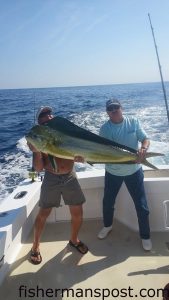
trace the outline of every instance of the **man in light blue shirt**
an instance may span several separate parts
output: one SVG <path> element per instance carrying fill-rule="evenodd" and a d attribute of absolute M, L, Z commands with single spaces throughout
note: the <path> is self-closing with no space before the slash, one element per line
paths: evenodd
<path fill-rule="evenodd" d="M 149 148 L 150 142 L 147 135 L 143 129 L 142 129 L 138 119 L 133 117 L 127 117 L 123 116 L 122 107 L 119 101 L 115 99 L 107 100 L 106 109 L 109 119 L 106 123 L 101 126 L 100 133 L 101 136 L 114 141 L 118 143 L 129 147 L 133 149 L 133 151 L 138 153 L 138 163 L 132 164 L 106 164 L 104 196 L 103 201 L 103 214 L 104 228 L 98 233 L 98 238 L 102 239 L 106 237 L 108 233 L 112 230 L 113 217 L 114 213 L 114 208 L 116 197 L 121 186 L 124 181 L 131 196 L 134 202 L 138 218 L 139 230 L 142 243 L 144 250 L 151 250 L 152 244 L 150 239 L 149 216 L 149 212 L 144 186 L 144 178 L 142 168 L 140 163 L 145 157 L 146 152 Z"/>

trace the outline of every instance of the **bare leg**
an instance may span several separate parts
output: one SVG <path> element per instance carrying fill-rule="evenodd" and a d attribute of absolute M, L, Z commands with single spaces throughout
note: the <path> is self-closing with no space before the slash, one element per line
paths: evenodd
<path fill-rule="evenodd" d="M 43 229 L 46 222 L 46 220 L 50 213 L 52 209 L 53 208 L 41 208 L 40 207 L 39 212 L 36 218 L 34 228 L 34 239 L 32 249 L 32 251 L 37 252 L 39 252 L 39 248 L 40 240 Z M 39 255 L 36 257 L 32 256 L 31 259 L 31 260 L 36 261 L 34 262 L 41 260 L 40 255 Z"/>
<path fill-rule="evenodd" d="M 88 247 L 83 243 L 79 240 L 78 235 L 82 223 L 83 217 L 83 210 L 82 205 L 71 205 L 73 206 L 69 206 L 70 211 L 71 215 L 71 231 L 70 242 L 69 240 L 70 245 L 76 247 L 79 252 L 83 254 L 87 253 L 88 249 Z"/>
<path fill-rule="evenodd" d="M 78 235 L 82 222 L 83 212 L 82 205 L 71 205 L 73 206 L 69 206 L 70 211 L 71 215 L 71 236 L 70 238 L 73 243 L 77 243 L 79 242 Z"/>

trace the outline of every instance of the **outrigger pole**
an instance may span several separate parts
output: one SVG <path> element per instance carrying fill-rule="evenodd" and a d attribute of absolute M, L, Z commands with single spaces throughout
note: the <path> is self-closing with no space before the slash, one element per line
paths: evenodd
<path fill-rule="evenodd" d="M 29 176 L 31 179 L 32 184 L 35 180 L 36 174 L 36 172 L 33 166 L 33 152 L 32 155 L 32 166 L 30 170 L 29 171 Z M 34 109 L 33 122 L 35 127 L 36 118 L 35 120 L 35 111 L 36 99 L 35 92 L 34 94 Z"/>
<path fill-rule="evenodd" d="M 159 69 L 161 79 L 162 87 L 164 96 L 165 104 L 167 113 L 168 123 L 169 121 L 169 111 L 167 99 L 165 87 L 163 79 L 162 70 L 160 63 L 160 61 L 157 48 L 155 37 L 154 32 L 151 21 L 150 14 L 148 13 L 149 20 L 151 29 L 154 42 L 154 44 L 156 52 L 157 59 L 158 63 Z"/>

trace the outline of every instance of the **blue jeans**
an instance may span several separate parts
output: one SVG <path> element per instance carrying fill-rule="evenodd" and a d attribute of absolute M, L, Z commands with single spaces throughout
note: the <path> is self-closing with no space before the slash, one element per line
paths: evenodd
<path fill-rule="evenodd" d="M 143 239 L 148 239 L 150 238 L 149 215 L 149 211 L 146 198 L 144 186 L 144 177 L 143 172 L 141 167 L 138 171 L 131 175 L 125 176 L 116 176 L 111 174 L 107 172 L 105 174 L 105 183 L 103 203 L 103 216 L 104 226 L 107 227 L 111 226 L 113 222 L 114 208 L 116 197 L 121 186 L 124 181 L 131 196 L 133 200 L 137 214 L 139 229 L 140 237 Z"/>

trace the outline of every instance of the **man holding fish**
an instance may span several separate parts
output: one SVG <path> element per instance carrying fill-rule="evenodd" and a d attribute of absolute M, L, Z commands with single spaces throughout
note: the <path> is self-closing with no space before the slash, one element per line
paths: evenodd
<path fill-rule="evenodd" d="M 75 248 L 82 254 L 87 254 L 88 248 L 83 242 L 79 240 L 78 235 L 82 223 L 83 213 L 82 204 L 85 202 L 85 198 L 83 194 L 74 172 L 73 171 L 74 161 L 83 162 L 83 158 L 80 156 L 75 156 L 73 160 L 51 156 L 38 150 L 35 146 L 28 142 L 28 146 L 33 153 L 33 165 L 34 169 L 38 172 L 45 170 L 45 174 L 41 189 L 41 191 L 39 203 L 40 209 L 35 221 L 34 232 L 34 239 L 33 244 L 30 255 L 30 260 L 33 264 L 37 264 L 41 263 L 42 259 L 39 248 L 41 235 L 47 218 L 49 215 L 53 207 L 60 207 L 61 195 L 63 197 L 65 204 L 69 206 L 71 217 L 71 236 L 69 241 L 69 245 Z M 47 122 L 53 118 L 52 109 L 51 107 L 41 107 L 37 114 L 37 121 L 39 125 L 43 125 Z"/>
<path fill-rule="evenodd" d="M 99 232 L 98 237 L 100 239 L 104 239 L 112 229 L 115 201 L 118 193 L 123 182 L 125 183 L 130 194 L 134 202 L 137 214 L 139 227 L 139 231 L 142 244 L 144 250 L 151 250 L 152 246 L 150 237 L 149 218 L 149 212 L 144 187 L 144 178 L 142 168 L 140 163 L 145 159 L 150 142 L 146 133 L 141 127 L 137 118 L 123 116 L 122 107 L 119 101 L 115 99 L 111 99 L 106 102 L 106 110 L 110 120 L 103 124 L 100 130 L 100 136 L 114 141 L 131 148 L 135 151 L 137 151 L 137 159 L 135 164 L 106 164 L 104 196 L 103 199 L 103 219 L 104 225 L 103 229 Z M 139 149 L 139 141 L 141 145 Z"/>

